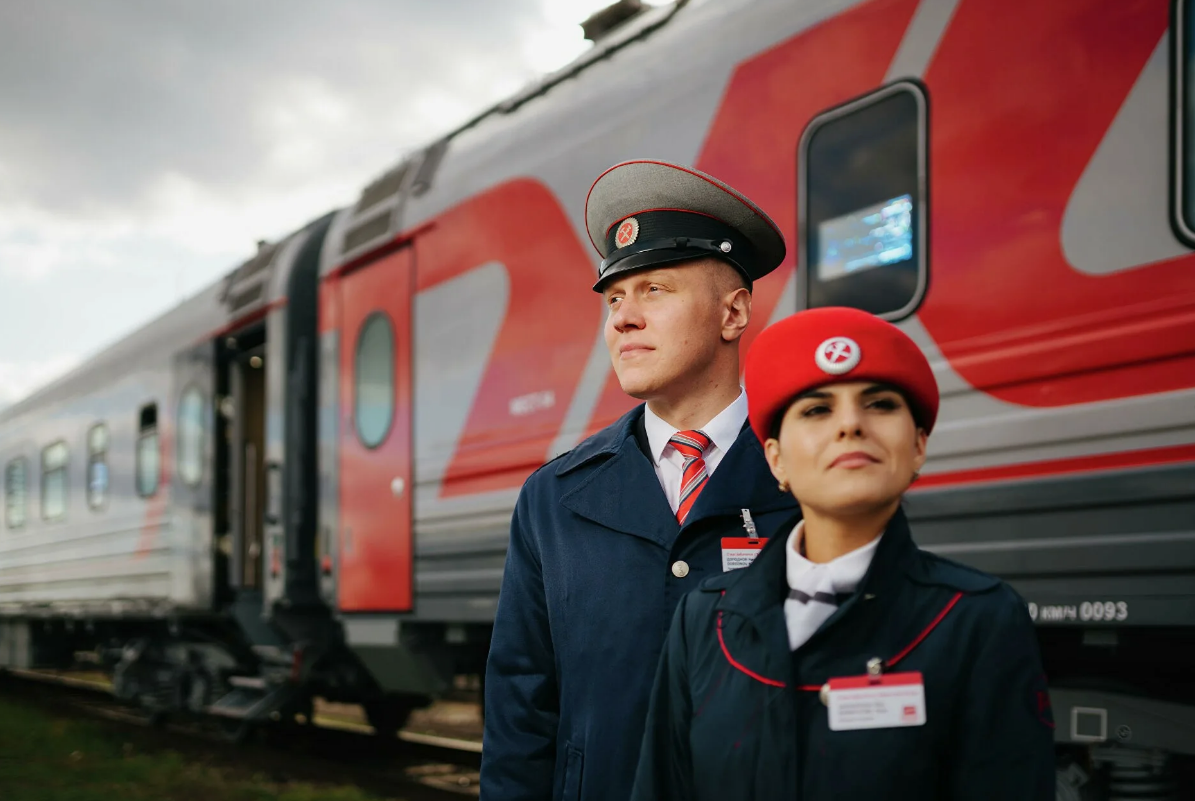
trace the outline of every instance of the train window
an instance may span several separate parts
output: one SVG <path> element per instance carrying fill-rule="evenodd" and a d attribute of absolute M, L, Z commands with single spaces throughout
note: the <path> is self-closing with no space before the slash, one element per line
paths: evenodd
<path fill-rule="evenodd" d="M 136 453 L 136 490 L 141 497 L 149 497 L 157 492 L 160 481 L 160 450 L 157 420 L 157 404 L 149 404 L 141 409 L 139 416 L 139 423 Z"/>
<path fill-rule="evenodd" d="M 65 441 L 59 441 L 43 449 L 41 457 L 41 510 L 42 518 L 48 521 L 62 520 L 67 514 L 69 452 Z"/>
<path fill-rule="evenodd" d="M 27 506 L 27 460 L 22 457 L 10 461 L 6 467 L 4 483 L 6 504 L 5 509 L 6 527 L 11 530 L 23 528 L 26 522 Z"/>
<path fill-rule="evenodd" d="M 817 116 L 802 134 L 799 154 L 798 183 L 801 236 L 798 249 L 806 303 L 809 307 L 848 306 L 862 309 L 894 321 L 914 313 L 928 287 L 927 206 L 927 99 L 920 83 L 904 79 Z"/>
<path fill-rule="evenodd" d="M 100 422 L 90 429 L 87 436 L 87 496 L 88 506 L 93 510 L 100 510 L 105 506 L 108 493 L 108 476 L 107 455 L 109 435 L 107 426 Z"/>
<path fill-rule="evenodd" d="M 190 386 L 183 392 L 178 411 L 178 475 L 189 487 L 198 485 L 203 476 L 204 458 L 204 447 L 206 423 L 205 417 L 206 407 L 204 394 L 198 387 Z"/>
<path fill-rule="evenodd" d="M 393 328 L 387 314 L 376 312 L 368 317 L 362 326 L 357 340 L 354 381 L 356 430 L 360 441 L 368 448 L 376 448 L 384 441 L 390 429 L 393 418 L 395 398 L 395 349 Z"/>
<path fill-rule="evenodd" d="M 1172 34 L 1175 38 L 1172 61 L 1172 118 L 1174 130 L 1171 140 L 1173 151 L 1171 161 L 1174 167 L 1172 179 L 1171 222 L 1176 235 L 1188 246 L 1195 247 L 1195 93 L 1195 4 L 1195 0 L 1179 0 L 1173 4 Z"/>

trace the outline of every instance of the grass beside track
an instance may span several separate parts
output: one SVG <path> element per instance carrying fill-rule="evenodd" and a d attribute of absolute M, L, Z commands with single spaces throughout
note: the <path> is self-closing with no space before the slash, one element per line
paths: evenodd
<path fill-rule="evenodd" d="M 353 787 L 323 787 L 306 784 L 274 781 L 267 777 L 193 761 L 175 752 L 155 749 L 152 742 L 135 742 L 135 738 L 111 734 L 99 722 L 58 717 L 8 698 L 0 698 L 0 799 L 7 801 L 245 801 L 276 799 L 283 801 L 376 801 L 377 797 Z"/>

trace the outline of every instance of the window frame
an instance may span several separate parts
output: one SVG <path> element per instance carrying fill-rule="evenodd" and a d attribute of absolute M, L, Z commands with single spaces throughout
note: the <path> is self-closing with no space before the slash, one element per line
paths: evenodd
<path fill-rule="evenodd" d="M 918 194 L 915 207 L 916 221 L 914 233 L 917 264 L 917 282 L 911 299 L 898 309 L 877 314 L 882 319 L 895 323 L 908 318 L 917 312 L 928 293 L 931 278 L 930 237 L 930 101 L 928 89 L 923 82 L 915 78 L 900 78 L 814 115 L 802 131 L 797 150 L 797 216 L 798 308 L 810 308 L 811 285 L 814 279 L 808 256 L 809 228 L 809 187 L 810 179 L 808 151 L 811 138 L 827 124 L 902 92 L 911 94 L 916 102 L 918 118 L 916 188 Z"/>
<path fill-rule="evenodd" d="M 177 433 L 175 439 L 176 458 L 175 469 L 179 478 L 187 487 L 194 488 L 201 485 L 206 474 L 206 465 L 205 452 L 207 424 L 206 416 L 208 401 L 207 395 L 199 385 L 193 382 L 187 384 L 180 393 L 175 421 Z M 199 418 L 199 432 L 198 439 L 194 444 L 196 448 L 196 463 L 199 471 L 192 479 L 188 477 L 188 471 L 184 469 L 184 454 L 188 449 L 184 447 L 184 437 L 188 434 L 183 423 L 183 412 L 188 397 L 193 395 L 198 398 Z"/>
<path fill-rule="evenodd" d="M 1185 29 L 1188 16 L 1195 12 L 1195 8 L 1186 8 L 1193 0 L 1172 0 L 1170 15 L 1170 112 L 1171 124 L 1169 148 L 1170 172 L 1169 222 L 1173 233 L 1182 244 L 1195 249 L 1195 218 L 1187 220 L 1184 195 L 1188 190 L 1193 194 L 1192 210 L 1195 211 L 1195 186 L 1187 187 L 1186 167 L 1189 160 L 1195 165 L 1195 152 L 1187 152 L 1185 140 L 1188 125 L 1195 124 L 1195 104 L 1188 95 L 1185 51 L 1195 43 L 1190 41 Z"/>
<path fill-rule="evenodd" d="M 134 489 L 139 497 L 147 499 L 156 496 L 161 487 L 162 462 L 161 455 L 162 446 L 161 441 L 161 429 L 157 402 L 149 402 L 141 406 L 138 415 L 134 460 Z M 142 484 L 142 442 L 151 436 L 156 440 L 157 450 L 157 469 L 154 477 L 153 486 L 149 491 L 143 491 Z M 146 411 L 152 408 L 154 413 L 154 422 L 152 426 L 147 426 L 144 421 Z"/>
<path fill-rule="evenodd" d="M 61 438 L 52 442 L 41 449 L 40 463 L 39 503 L 42 520 L 46 522 L 60 522 L 66 519 L 69 513 L 70 493 L 70 449 L 66 439 Z M 48 479 L 52 473 L 62 473 L 62 509 L 60 514 L 51 517 L 47 512 L 47 503 L 49 496 L 47 489 Z M 61 465 L 47 471 L 47 456 L 51 450 L 59 447 L 63 449 L 64 457 Z"/>
<path fill-rule="evenodd" d="M 358 329 L 354 349 L 352 373 L 352 394 L 353 424 L 356 437 L 361 446 L 373 452 L 387 441 L 394 426 L 397 408 L 396 398 L 398 379 L 394 363 L 394 359 L 397 352 L 397 329 L 391 317 L 384 309 L 377 309 L 367 314 Z M 390 356 L 389 369 L 389 403 L 385 425 L 375 442 L 370 443 L 362 433 L 360 407 L 361 394 L 360 369 L 362 345 L 366 331 L 376 319 L 384 322 L 389 339 Z"/>
<path fill-rule="evenodd" d="M 5 526 L 8 531 L 20 531 L 27 527 L 29 520 L 28 510 L 29 504 L 29 458 L 22 455 L 11 458 L 5 465 L 3 479 L 3 485 L 5 500 L 4 518 Z M 13 508 L 11 500 L 10 472 L 19 464 L 23 473 L 23 496 L 21 506 L 21 518 L 19 523 L 13 524 L 11 512 Z"/>
<path fill-rule="evenodd" d="M 98 421 L 88 428 L 85 441 L 87 456 L 84 480 L 88 508 L 95 513 L 107 509 L 111 477 L 108 471 L 107 457 L 111 440 L 111 432 L 105 421 Z M 105 480 L 102 494 L 97 503 L 93 494 L 92 481 L 92 474 L 95 464 L 101 464 L 105 470 Z M 98 450 L 93 447 L 93 435 L 101 428 L 104 432 L 104 447 Z"/>

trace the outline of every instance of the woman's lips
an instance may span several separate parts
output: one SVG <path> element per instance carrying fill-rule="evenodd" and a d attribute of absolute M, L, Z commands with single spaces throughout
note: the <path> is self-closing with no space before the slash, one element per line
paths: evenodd
<path fill-rule="evenodd" d="M 840 467 L 848 469 L 855 469 L 867 466 L 873 464 L 878 464 L 879 460 L 864 452 L 858 451 L 843 454 L 839 456 L 831 463 L 830 467 Z"/>

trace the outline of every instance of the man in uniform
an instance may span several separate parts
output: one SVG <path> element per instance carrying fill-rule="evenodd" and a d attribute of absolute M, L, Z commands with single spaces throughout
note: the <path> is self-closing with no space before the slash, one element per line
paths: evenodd
<path fill-rule="evenodd" d="M 619 164 L 599 176 L 585 204 L 588 234 L 603 258 L 595 286 L 609 309 L 604 334 L 622 390 L 645 403 L 536 472 L 525 483 L 516 506 L 487 669 L 481 801 L 621 801 L 629 797 L 639 754 L 647 705 L 663 641 L 680 598 L 707 577 L 746 563 L 760 543 L 797 510 L 793 497 L 779 490 L 747 421 L 747 400 L 740 386 L 739 341 L 750 320 L 752 283 L 778 267 L 785 255 L 784 239 L 767 215 L 737 191 L 699 171 L 646 159 Z"/>

